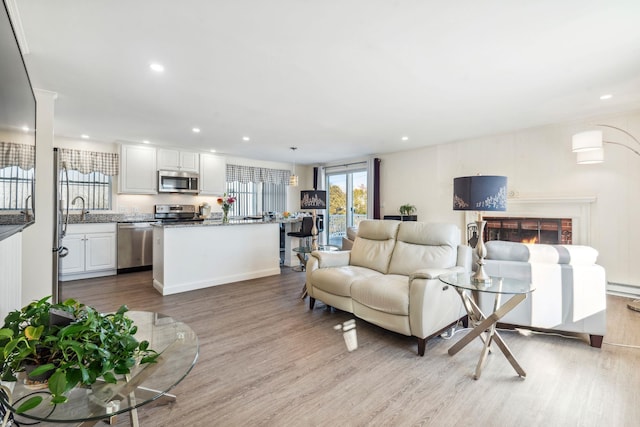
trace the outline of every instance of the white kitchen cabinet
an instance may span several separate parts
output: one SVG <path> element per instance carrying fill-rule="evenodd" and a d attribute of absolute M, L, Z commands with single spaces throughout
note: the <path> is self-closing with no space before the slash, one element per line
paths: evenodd
<path fill-rule="evenodd" d="M 158 148 L 157 167 L 158 170 L 174 170 L 186 172 L 199 172 L 199 154 L 194 152 L 180 151 L 181 150 Z"/>
<path fill-rule="evenodd" d="M 117 256 L 116 223 L 107 223 L 105 224 L 69 224 L 66 235 L 62 241 L 62 245 L 68 249 L 68 254 L 61 259 L 60 280 L 71 280 L 102 276 L 113 275 L 117 273 Z"/>
<path fill-rule="evenodd" d="M 210 154 L 200 154 L 200 195 L 221 195 L 225 193 L 226 189 L 226 160 L 224 157 Z"/>
<path fill-rule="evenodd" d="M 120 158 L 120 178 L 119 193 L 130 194 L 157 194 L 156 148 L 147 146 L 122 144 Z"/>

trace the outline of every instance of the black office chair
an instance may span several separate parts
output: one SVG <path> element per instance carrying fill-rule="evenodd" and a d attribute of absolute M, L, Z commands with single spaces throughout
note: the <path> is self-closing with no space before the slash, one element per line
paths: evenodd
<path fill-rule="evenodd" d="M 309 247 L 310 245 L 309 238 L 312 237 L 313 218 L 308 216 L 303 218 L 302 223 L 300 231 L 287 233 L 288 236 L 294 237 L 303 238 L 307 239 L 305 246 Z"/>

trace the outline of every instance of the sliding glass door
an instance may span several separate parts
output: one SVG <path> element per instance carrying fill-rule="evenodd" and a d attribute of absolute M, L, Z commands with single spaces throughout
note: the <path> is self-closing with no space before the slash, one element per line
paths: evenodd
<path fill-rule="evenodd" d="M 352 170 L 345 172 L 326 173 L 327 186 L 328 192 L 328 218 L 325 224 L 328 224 L 328 244 L 335 245 L 340 247 L 342 243 L 342 237 L 346 235 L 346 231 L 347 227 L 357 226 L 361 220 L 367 218 L 367 172 L 365 168 L 361 170 Z"/>

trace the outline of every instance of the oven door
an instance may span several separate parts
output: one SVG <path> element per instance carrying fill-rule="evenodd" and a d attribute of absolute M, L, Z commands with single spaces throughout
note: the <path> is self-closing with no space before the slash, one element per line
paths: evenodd
<path fill-rule="evenodd" d="M 177 193 L 198 193 L 198 175 L 193 173 L 174 171 L 158 171 L 158 192 Z"/>

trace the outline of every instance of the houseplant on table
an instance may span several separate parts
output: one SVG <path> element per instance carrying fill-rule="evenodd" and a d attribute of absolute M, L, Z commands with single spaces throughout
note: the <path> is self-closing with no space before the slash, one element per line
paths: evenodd
<path fill-rule="evenodd" d="M 415 210 L 417 210 L 415 206 L 410 204 L 405 204 L 400 206 L 399 211 L 402 217 L 403 216 L 407 216 L 411 215 L 417 211 Z"/>
<path fill-rule="evenodd" d="M 7 315 L 0 333 L 0 380 L 5 381 L 16 381 L 18 372 L 27 372 L 25 381 L 44 375 L 49 379 L 41 379 L 42 385 L 46 384 L 52 396 L 52 403 L 59 404 L 67 401 L 66 393 L 78 385 L 90 385 L 100 378 L 109 383 L 117 383 L 117 375 L 128 374 L 135 364 L 153 363 L 159 354 L 150 349 L 147 341 L 138 342 L 133 335 L 138 331 L 132 320 L 126 317 L 127 307 L 122 305 L 116 313 L 102 314 L 93 308 L 70 299 L 58 304 L 53 304 L 45 297 Z M 42 396 L 34 396 L 22 404 L 16 412 L 21 413 L 38 405 L 42 400 Z"/>

